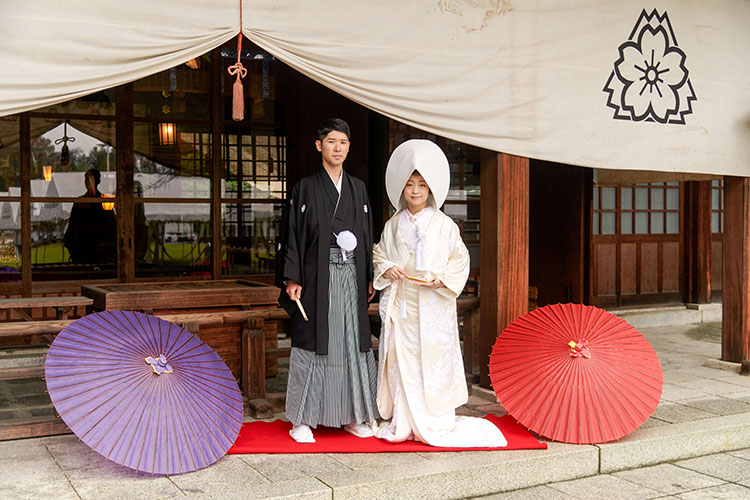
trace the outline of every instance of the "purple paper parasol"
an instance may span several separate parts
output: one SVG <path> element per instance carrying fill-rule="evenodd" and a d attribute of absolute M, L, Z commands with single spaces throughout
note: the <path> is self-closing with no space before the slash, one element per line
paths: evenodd
<path fill-rule="evenodd" d="M 242 398 L 234 376 L 217 353 L 191 333 L 171 323 L 149 315 L 130 311 L 106 311 L 86 316 L 70 324 L 54 340 L 47 355 L 45 373 L 49 395 L 58 413 L 71 430 L 90 447 L 110 460 L 136 470 L 157 474 L 179 474 L 203 468 L 217 461 L 232 446 L 238 435 L 243 421 Z"/>

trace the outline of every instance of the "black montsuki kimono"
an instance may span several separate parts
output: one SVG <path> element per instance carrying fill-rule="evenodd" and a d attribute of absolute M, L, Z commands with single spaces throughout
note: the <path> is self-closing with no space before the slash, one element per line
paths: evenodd
<path fill-rule="evenodd" d="M 343 170 L 341 201 L 336 209 L 338 193 L 328 173 L 322 168 L 315 174 L 301 179 L 293 188 L 285 213 L 282 232 L 282 240 L 277 250 L 277 263 L 276 284 L 281 290 L 279 303 L 292 317 L 291 346 L 322 354 L 328 354 L 328 311 L 329 255 L 332 238 L 332 224 L 339 227 L 348 219 L 353 225 L 350 229 L 357 237 L 357 246 L 354 251 L 357 267 L 358 310 L 359 322 L 359 348 L 362 353 L 371 349 L 371 333 L 368 316 L 368 284 L 372 279 L 372 216 L 369 200 L 364 182 Z M 295 302 L 291 301 L 286 293 L 284 280 L 294 280 L 302 286 L 301 300 L 310 321 L 305 322 Z M 333 220 L 334 208 L 338 217 Z"/>

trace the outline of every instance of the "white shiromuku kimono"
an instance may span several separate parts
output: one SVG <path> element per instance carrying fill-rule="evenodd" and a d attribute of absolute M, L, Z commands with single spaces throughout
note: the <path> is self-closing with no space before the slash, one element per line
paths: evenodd
<path fill-rule="evenodd" d="M 469 255 L 455 223 L 441 211 L 429 206 L 414 216 L 407 210 L 398 211 L 386 224 L 380 242 L 374 247 L 374 288 L 381 290 L 380 313 L 382 324 L 379 350 L 377 403 L 380 414 L 386 420 L 377 429 L 376 436 L 393 442 L 415 439 L 434 446 L 451 447 L 500 447 L 508 445 L 502 433 L 494 424 L 484 419 L 456 416 L 455 409 L 468 401 L 468 394 L 458 334 L 456 299 L 463 289 L 469 273 Z M 393 265 L 401 266 L 408 276 L 428 280 L 439 278 L 446 288 L 433 289 L 415 286 L 410 280 L 392 282 L 382 275 Z"/>

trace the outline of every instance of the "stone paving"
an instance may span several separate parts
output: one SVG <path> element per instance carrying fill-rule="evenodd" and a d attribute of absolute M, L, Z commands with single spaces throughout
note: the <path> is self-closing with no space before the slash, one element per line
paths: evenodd
<path fill-rule="evenodd" d="M 720 352 L 720 324 L 640 328 L 659 354 L 664 373 L 664 393 L 657 411 L 641 428 L 615 443 L 592 446 L 549 443 L 549 450 L 535 450 L 423 453 L 267 455 L 227 455 L 211 467 L 188 474 L 164 477 L 138 473 L 117 465 L 94 452 L 71 435 L 0 442 L 0 499 L 106 500 L 111 499 L 260 499 L 283 498 L 323 499 L 412 498 L 552 499 L 583 498 L 615 498 L 750 499 L 750 377 L 742 377 L 733 365 L 717 362 Z M 505 414 L 490 391 L 474 387 L 469 403 L 460 410 L 464 415 Z"/>

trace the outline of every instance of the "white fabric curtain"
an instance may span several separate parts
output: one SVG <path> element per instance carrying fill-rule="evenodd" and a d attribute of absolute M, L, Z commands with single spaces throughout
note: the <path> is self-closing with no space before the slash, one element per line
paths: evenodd
<path fill-rule="evenodd" d="M 750 176 L 750 29 L 750 2 L 739 0 L 662 0 L 655 10 L 644 11 L 642 2 L 598 0 L 410 0 L 365 0 L 302 2 L 291 0 L 242 0 L 243 32 L 249 39 L 294 68 L 343 95 L 385 115 L 436 134 L 497 151 L 575 165 L 603 168 Z M 28 2 L 5 0 L 0 6 L 0 16 L 8 27 L 0 33 L 0 116 L 37 108 L 131 81 L 187 61 L 237 35 L 240 25 L 240 1 L 146 0 L 87 2 L 81 0 Z"/>

